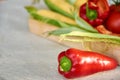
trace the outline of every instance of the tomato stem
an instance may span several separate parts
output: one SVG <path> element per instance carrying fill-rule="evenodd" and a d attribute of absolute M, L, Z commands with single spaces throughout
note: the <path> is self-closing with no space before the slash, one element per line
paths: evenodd
<path fill-rule="evenodd" d="M 112 0 L 116 5 L 120 5 L 120 0 Z"/>

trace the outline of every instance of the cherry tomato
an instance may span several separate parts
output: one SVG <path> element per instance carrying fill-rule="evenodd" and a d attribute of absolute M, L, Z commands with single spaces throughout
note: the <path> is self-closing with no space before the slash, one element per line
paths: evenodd
<path fill-rule="evenodd" d="M 112 12 L 112 13 L 108 18 L 106 22 L 106 26 L 108 30 L 112 31 L 114 33 L 120 34 L 120 12 Z"/>

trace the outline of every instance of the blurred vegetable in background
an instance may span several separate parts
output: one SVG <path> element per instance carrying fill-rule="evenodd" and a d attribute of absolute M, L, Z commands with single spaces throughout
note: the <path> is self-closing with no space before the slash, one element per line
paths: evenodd
<path fill-rule="evenodd" d="M 40 0 L 32 0 L 32 4 L 36 4 L 40 2 Z"/>

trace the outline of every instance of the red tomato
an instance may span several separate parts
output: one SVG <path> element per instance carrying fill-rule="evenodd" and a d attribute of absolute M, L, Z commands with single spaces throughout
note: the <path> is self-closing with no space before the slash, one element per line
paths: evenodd
<path fill-rule="evenodd" d="M 114 4 L 110 6 L 110 10 L 111 14 L 113 12 L 119 12 L 120 10 L 120 5 L 114 5 Z"/>
<path fill-rule="evenodd" d="M 120 34 L 120 12 L 112 12 L 112 15 L 111 13 L 106 22 L 106 26 L 108 30 L 112 31 L 114 33 Z"/>

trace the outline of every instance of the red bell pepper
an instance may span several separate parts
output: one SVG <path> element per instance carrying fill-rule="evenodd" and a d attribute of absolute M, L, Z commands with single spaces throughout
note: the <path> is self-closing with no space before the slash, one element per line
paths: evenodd
<path fill-rule="evenodd" d="M 87 51 L 83 51 L 73 48 L 71 48 L 67 50 L 62 52 L 58 55 L 58 62 L 59 62 L 58 66 L 58 70 L 60 74 L 67 78 L 72 79 L 70 78 L 75 78 L 88 75 L 98 72 L 103 71 L 110 70 L 116 68 L 117 64 L 117 61 L 111 58 L 101 54 L 94 52 Z"/>
<path fill-rule="evenodd" d="M 116 36 L 120 37 L 120 34 L 114 33 L 106 29 L 104 25 L 100 25 L 96 27 L 96 29 L 99 33 L 104 34 Z"/>
<path fill-rule="evenodd" d="M 80 7 L 79 14 L 79 16 L 85 20 L 94 27 L 98 26 L 99 25 L 103 24 L 103 23 L 107 17 L 109 13 L 109 6 L 107 0 L 88 0 L 88 2 L 84 4 Z"/>

